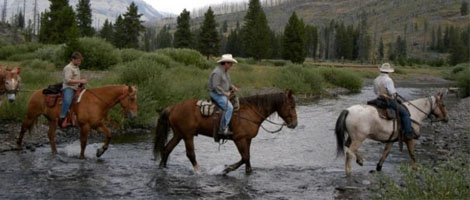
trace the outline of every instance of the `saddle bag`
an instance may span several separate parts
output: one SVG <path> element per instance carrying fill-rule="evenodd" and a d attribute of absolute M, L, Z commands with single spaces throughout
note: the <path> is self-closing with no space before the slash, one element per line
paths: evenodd
<path fill-rule="evenodd" d="M 58 97 L 61 95 L 59 94 L 48 94 L 44 95 L 45 97 L 45 102 L 47 106 L 52 108 L 53 107 L 56 105 Z"/>
<path fill-rule="evenodd" d="M 55 94 L 60 94 L 61 92 L 62 87 L 63 87 L 62 83 L 56 83 L 58 84 L 49 85 L 45 90 L 44 88 L 42 92 L 44 95 Z"/>

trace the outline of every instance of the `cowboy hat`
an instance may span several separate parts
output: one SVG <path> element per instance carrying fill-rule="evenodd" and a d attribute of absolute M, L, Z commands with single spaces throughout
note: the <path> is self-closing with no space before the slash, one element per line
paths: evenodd
<path fill-rule="evenodd" d="M 394 70 L 389 63 L 385 63 L 379 68 L 381 72 L 386 72 L 390 73 L 395 71 Z"/>
<path fill-rule="evenodd" d="M 225 62 L 238 63 L 234 58 L 233 60 L 232 54 L 226 54 L 222 55 L 221 59 L 216 62 L 218 63 Z"/>

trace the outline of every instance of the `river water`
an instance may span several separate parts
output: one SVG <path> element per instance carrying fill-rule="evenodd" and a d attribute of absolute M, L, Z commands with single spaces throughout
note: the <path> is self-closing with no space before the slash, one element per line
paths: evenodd
<path fill-rule="evenodd" d="M 244 166 L 226 176 L 221 175 L 225 165 L 237 162 L 240 157 L 235 145 L 230 141 L 220 147 L 210 138 L 202 136 L 195 138 L 196 157 L 202 169 L 200 173 L 194 173 L 185 153 L 183 142 L 178 145 L 170 156 L 167 169 L 159 169 L 153 158 L 153 137 L 150 133 L 124 134 L 113 138 L 109 150 L 100 158 L 96 158 L 94 154 L 103 143 L 98 140 L 89 140 L 86 152 L 87 160 L 79 160 L 78 155 L 80 150 L 78 136 L 76 142 L 58 145 L 58 156 L 51 155 L 49 145 L 30 151 L 4 152 L 0 154 L 0 199 L 178 199 L 322 199 L 351 198 L 350 194 L 341 192 L 336 189 L 353 185 L 357 191 L 352 197 L 362 197 L 371 183 L 371 176 L 369 171 L 374 169 L 383 149 L 383 144 L 368 140 L 359 149 L 365 160 L 363 168 L 352 162 L 353 176 L 345 179 L 344 168 L 344 158 L 335 159 L 336 147 L 334 128 L 337 117 L 342 110 L 352 105 L 366 102 L 374 97 L 371 87 L 364 87 L 361 93 L 353 95 L 342 95 L 335 99 L 326 99 L 301 105 L 297 109 L 299 125 L 296 129 L 284 129 L 278 134 L 269 134 L 262 130 L 252 143 L 251 156 L 253 174 L 245 175 Z M 400 153 L 397 144 L 384 164 L 382 173 L 394 176 L 400 163 L 409 163 L 409 158 L 406 149 Z M 413 99 L 426 96 L 419 87 L 397 89 L 401 95 L 409 99 Z M 274 130 L 279 127 L 264 123 L 268 129 Z M 273 116 L 271 120 L 282 121 L 279 117 Z"/>

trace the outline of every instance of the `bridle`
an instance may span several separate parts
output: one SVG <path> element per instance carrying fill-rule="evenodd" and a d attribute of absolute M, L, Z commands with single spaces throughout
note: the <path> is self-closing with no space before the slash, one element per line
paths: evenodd
<path fill-rule="evenodd" d="M 403 97 L 397 94 L 398 98 L 399 97 L 407 103 L 415 108 L 422 113 L 426 115 L 427 118 L 431 120 L 431 123 L 434 122 L 442 121 L 442 118 L 441 120 L 437 120 L 433 119 L 432 114 L 438 108 L 440 109 L 441 113 L 445 113 L 444 112 L 442 109 L 442 104 L 440 99 L 438 102 L 438 97 L 435 96 L 430 96 L 427 98 L 430 104 L 430 110 L 428 113 L 424 111 L 420 108 L 415 105 L 409 101 L 408 101 Z M 432 97 L 433 97 L 437 100 L 436 101 L 437 106 L 434 107 Z M 419 125 L 421 124 L 419 123 L 414 120 L 411 120 L 415 123 Z"/>
<path fill-rule="evenodd" d="M 103 110 L 106 111 L 106 112 L 123 99 L 127 97 L 129 97 L 128 100 L 128 106 L 123 109 L 123 113 L 124 115 L 126 111 L 129 111 L 129 108 L 128 108 L 130 104 L 131 95 L 134 95 L 134 92 L 132 93 L 129 92 L 129 89 L 126 90 L 127 87 L 128 89 L 128 86 L 124 86 L 122 89 L 122 93 L 116 100 L 111 103 L 107 102 L 100 97 L 94 92 L 91 90 L 86 90 L 88 91 L 93 95 L 99 99 L 99 100 L 103 102 L 108 106 Z"/>

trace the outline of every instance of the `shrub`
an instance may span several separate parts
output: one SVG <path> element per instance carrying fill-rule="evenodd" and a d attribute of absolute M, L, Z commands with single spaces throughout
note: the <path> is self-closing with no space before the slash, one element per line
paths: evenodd
<path fill-rule="evenodd" d="M 287 61 L 281 60 L 275 60 L 273 64 L 275 65 L 273 66 L 285 66 L 287 63 Z"/>
<path fill-rule="evenodd" d="M 147 53 L 139 50 L 133 49 L 120 49 L 119 52 L 121 59 L 122 62 L 128 62 L 133 61 L 137 59 L 146 54 Z"/>
<path fill-rule="evenodd" d="M 143 60 L 147 60 L 164 65 L 166 68 L 170 68 L 175 67 L 181 65 L 175 61 L 170 57 L 167 55 L 160 53 L 147 53 L 140 58 Z"/>
<path fill-rule="evenodd" d="M 37 43 L 26 43 L 28 44 L 12 45 L 8 45 L 0 47 L 0 59 L 2 59 L 4 60 L 13 55 L 18 54 L 22 54 L 26 53 L 33 52 L 42 47 L 44 45 Z"/>
<path fill-rule="evenodd" d="M 470 96 L 470 68 L 468 68 L 458 73 L 456 77 L 457 84 L 459 88 L 459 95 L 462 97 L 466 97 Z"/>
<path fill-rule="evenodd" d="M 250 72 L 254 70 L 253 66 L 245 64 L 238 64 L 236 65 L 239 70 L 243 72 Z"/>
<path fill-rule="evenodd" d="M 193 65 L 201 69 L 208 69 L 214 66 L 213 65 L 205 59 L 198 51 L 189 49 L 178 49 L 168 48 L 166 49 L 157 50 L 156 53 L 160 53 L 166 55 L 170 57 L 175 61 L 183 64 L 188 66 Z"/>
<path fill-rule="evenodd" d="M 445 60 L 441 58 L 436 58 L 438 59 L 435 59 L 431 61 L 430 61 L 427 63 L 431 66 L 437 67 L 440 67 L 444 65 L 445 65 Z"/>
<path fill-rule="evenodd" d="M 19 61 L 30 60 L 34 59 L 38 57 L 34 52 L 27 52 L 29 53 L 25 53 L 15 54 L 7 58 L 9 59 L 6 60 L 11 61 Z"/>
<path fill-rule="evenodd" d="M 54 69 L 55 67 L 56 66 L 52 63 L 51 62 L 37 59 L 33 59 L 35 60 L 28 60 L 21 62 L 21 65 L 19 66 L 25 67 L 36 70 L 48 70 L 50 71 Z"/>
<path fill-rule="evenodd" d="M 360 91 L 362 87 L 362 80 L 357 74 L 350 70 L 344 69 L 330 68 L 326 68 L 322 67 L 324 68 L 319 68 L 320 72 L 325 80 L 334 85 L 345 88 L 351 91 L 352 92 L 360 92 Z"/>
<path fill-rule="evenodd" d="M 299 65 L 289 65 L 289 66 L 282 68 L 276 76 L 275 78 L 274 85 L 275 86 L 282 89 L 290 89 L 297 93 L 309 93 L 320 92 L 322 88 L 322 78 L 316 73 L 312 70 L 309 70 Z"/>
<path fill-rule="evenodd" d="M 463 64 L 459 64 L 454 67 L 452 71 L 453 74 L 456 74 L 466 69 L 469 69 L 470 67 L 470 63 L 461 63 Z"/>
<path fill-rule="evenodd" d="M 120 61 L 120 57 L 118 53 L 112 45 L 106 41 L 100 38 L 89 38 L 85 37 L 78 40 L 78 47 L 75 51 L 80 51 L 84 58 L 80 67 L 83 69 L 102 69 L 100 70 L 106 69 L 116 64 Z M 70 59 L 70 55 L 64 55 L 64 57 Z"/>
<path fill-rule="evenodd" d="M 64 45 L 47 45 L 42 48 L 36 50 L 35 53 L 38 59 L 40 59 L 48 61 L 53 63 L 57 66 L 63 66 L 67 63 L 68 59 L 66 60 L 63 59 L 65 50 Z"/>

